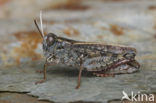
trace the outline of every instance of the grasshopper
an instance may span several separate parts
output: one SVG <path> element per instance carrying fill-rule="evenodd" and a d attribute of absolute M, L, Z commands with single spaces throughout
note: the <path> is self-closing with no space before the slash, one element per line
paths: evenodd
<path fill-rule="evenodd" d="M 43 30 L 44 29 L 40 30 L 36 20 L 34 20 L 35 24 L 43 39 L 43 48 L 44 56 L 46 57 L 46 61 L 44 65 L 44 78 L 36 83 L 37 84 L 46 81 L 46 69 L 48 65 L 59 64 L 63 64 L 69 66 L 77 67 L 79 70 L 78 79 L 76 88 L 77 90 L 80 86 L 81 76 L 82 70 L 86 69 L 88 72 L 92 72 L 94 76 L 95 75 L 100 77 L 113 76 L 116 74 L 134 73 L 135 72 L 139 71 L 140 66 L 138 62 L 135 59 L 136 53 L 136 49 L 131 47 L 124 46 L 108 45 L 100 43 L 85 42 L 81 41 L 77 41 L 62 37 L 58 36 L 53 33 L 49 33 L 46 35 L 44 35 Z M 42 27 L 42 17 L 40 12 L 40 17 L 41 29 Z"/>

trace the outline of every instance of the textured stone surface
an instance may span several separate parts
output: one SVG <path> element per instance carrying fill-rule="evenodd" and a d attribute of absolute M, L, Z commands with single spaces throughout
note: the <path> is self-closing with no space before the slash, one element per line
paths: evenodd
<path fill-rule="evenodd" d="M 51 103 L 53 102 L 45 101 L 41 101 L 39 100 L 35 97 L 29 96 L 23 93 L 17 93 L 3 92 L 5 93 L 0 93 L 0 103 Z"/>
<path fill-rule="evenodd" d="M 32 95 L 37 96 L 41 99 L 46 99 L 52 101 L 66 103 L 64 102 L 78 101 L 82 100 L 83 101 L 95 101 L 104 102 L 108 100 L 114 99 L 118 99 L 122 97 L 122 92 L 123 90 L 127 92 L 127 93 L 131 93 L 131 91 L 135 91 L 135 92 L 139 91 L 144 92 L 156 92 L 156 80 L 155 82 L 156 76 L 156 71 L 148 70 L 142 70 L 138 73 L 122 75 L 118 75 L 113 78 L 114 77 L 109 77 L 105 78 L 95 77 L 90 74 L 86 73 L 83 73 L 82 82 L 81 88 L 77 90 L 75 89 L 78 72 L 78 71 L 75 70 L 71 68 L 66 68 L 62 67 L 60 68 L 56 67 L 52 69 L 52 67 L 51 66 L 48 70 L 48 76 L 47 74 L 48 79 L 46 83 L 35 85 L 34 82 L 41 79 L 42 75 L 35 73 L 35 70 L 41 69 L 41 64 L 37 64 L 39 65 L 34 65 L 34 67 L 29 66 L 25 66 L 20 68 L 15 67 L 9 68 L 1 68 L 0 77 L 1 78 L 0 85 L 0 91 L 12 91 L 25 92 L 29 92 L 28 94 Z"/>
<path fill-rule="evenodd" d="M 0 77 L 0 91 L 5 91 L 28 92 L 29 95 L 37 96 L 41 99 L 45 99 L 56 102 L 67 102 L 84 101 L 105 102 L 109 100 L 116 99 L 120 99 L 122 96 L 122 90 L 124 90 L 128 93 L 132 91 L 138 92 L 136 91 L 149 92 L 156 92 L 156 45 L 156 22 L 155 15 L 156 9 L 155 8 L 156 1 L 152 0 L 149 3 L 148 0 L 141 0 L 142 2 L 134 0 L 133 1 L 127 0 L 123 2 L 122 1 L 115 2 L 106 0 L 106 2 L 99 0 L 100 1 L 88 0 L 84 1 L 76 5 L 76 1 L 70 4 L 64 0 L 63 5 L 58 6 L 47 6 L 49 2 L 45 2 L 42 6 L 33 7 L 26 2 L 26 6 L 31 6 L 30 8 L 31 12 L 23 13 L 25 12 L 18 11 L 16 16 L 16 12 L 9 8 L 6 9 L 7 5 L 11 5 L 15 4 L 18 5 L 23 2 L 16 3 L 18 2 L 16 0 L 13 2 L 9 2 L 2 6 L 3 14 L 0 15 Z M 37 17 L 39 14 L 39 9 L 43 9 L 44 17 L 44 29 L 46 33 L 52 32 L 60 36 L 71 38 L 77 40 L 91 41 L 98 42 L 102 42 L 105 44 L 121 44 L 131 46 L 136 48 L 138 52 L 136 58 L 140 62 L 141 66 L 140 72 L 132 74 L 118 75 L 114 78 L 110 77 L 104 78 L 95 77 L 88 73 L 84 73 L 82 79 L 82 84 L 80 90 L 75 90 L 76 83 L 78 72 L 75 68 L 70 68 L 63 66 L 59 67 L 57 66 L 53 67 L 49 67 L 48 74 L 48 81 L 42 84 L 36 85 L 35 86 L 34 82 L 41 79 L 42 75 L 34 72 L 39 69 L 42 69 L 44 61 L 42 54 L 41 41 L 42 41 L 33 23 L 33 17 Z M 12 8 L 20 9 L 22 6 L 13 6 Z M 7 16 L 7 11 L 12 13 Z M 36 0 L 33 2 L 37 2 Z"/>

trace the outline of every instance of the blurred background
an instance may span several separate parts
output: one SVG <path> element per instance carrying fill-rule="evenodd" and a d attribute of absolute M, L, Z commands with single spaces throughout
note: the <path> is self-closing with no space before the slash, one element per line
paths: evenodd
<path fill-rule="evenodd" d="M 35 68 L 41 68 L 44 62 L 45 58 L 43 57 L 42 46 L 42 39 L 39 34 L 34 24 L 33 20 L 35 19 L 39 20 L 39 14 L 42 9 L 43 15 L 43 26 L 45 34 L 52 32 L 59 36 L 65 37 L 76 40 L 95 42 L 98 42 L 106 44 L 124 45 L 133 47 L 137 49 L 137 54 L 136 59 L 140 62 L 142 71 L 141 75 L 143 77 L 140 82 L 136 82 L 135 79 L 138 80 L 142 77 L 136 76 L 134 80 L 133 86 L 139 85 L 141 81 L 144 90 L 152 92 L 156 91 L 156 83 L 154 79 L 156 77 L 155 73 L 156 67 L 156 0 L 0 0 L 0 70 L 5 68 L 9 71 L 11 67 L 18 68 L 20 67 L 24 69 L 30 63 L 31 70 Z M 0 80 L 0 91 L 11 91 L 14 89 L 9 87 L 1 88 L 8 84 L 4 78 Z M 20 91 L 32 91 L 24 88 L 20 89 Z M 110 97 L 106 98 L 105 100 L 113 99 L 112 98 L 110 93 Z M 47 99 L 55 101 L 56 98 Z M 97 98 L 92 100 L 102 100 Z M 137 89 L 143 88 L 138 86 Z M 151 73 L 147 73 L 147 71 L 151 71 Z M 14 88 L 15 91 L 19 91 L 17 89 Z M 38 96 L 36 92 L 33 94 Z M 125 86 L 120 86 L 121 89 Z M 43 99 L 48 98 L 43 96 Z M 66 99 L 70 101 L 71 98 Z M 78 99 L 71 99 L 73 101 Z M 151 81 L 149 84 L 149 80 Z"/>

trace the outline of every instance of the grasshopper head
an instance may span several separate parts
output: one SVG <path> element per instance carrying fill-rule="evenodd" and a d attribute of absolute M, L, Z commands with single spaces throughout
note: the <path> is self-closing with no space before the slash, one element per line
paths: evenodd
<path fill-rule="evenodd" d="M 40 28 L 38 25 L 37 20 L 34 20 L 34 22 L 40 34 L 43 39 L 43 50 L 45 54 L 46 55 L 51 54 L 49 52 L 55 47 L 53 45 L 55 44 L 57 37 L 55 34 L 51 33 L 50 33 L 46 35 L 44 35 L 43 29 L 42 16 L 42 10 L 40 13 Z"/>
<path fill-rule="evenodd" d="M 55 34 L 51 33 L 47 34 L 45 37 L 44 35 L 43 42 L 43 50 L 45 51 L 49 51 L 50 48 L 52 48 L 56 41 L 57 37 Z"/>

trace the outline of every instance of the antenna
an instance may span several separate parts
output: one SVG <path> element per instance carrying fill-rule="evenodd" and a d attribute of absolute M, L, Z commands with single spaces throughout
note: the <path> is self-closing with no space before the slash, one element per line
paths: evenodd
<path fill-rule="evenodd" d="M 40 23 L 41 29 L 41 33 L 44 37 L 43 27 L 43 24 L 42 19 L 43 21 L 42 16 L 42 11 L 40 11 Z"/>
<path fill-rule="evenodd" d="M 36 19 L 34 19 L 34 22 L 42 38 L 44 38 L 43 28 L 42 17 L 42 11 L 40 11 L 40 18 L 41 30 L 39 27 Z"/>

